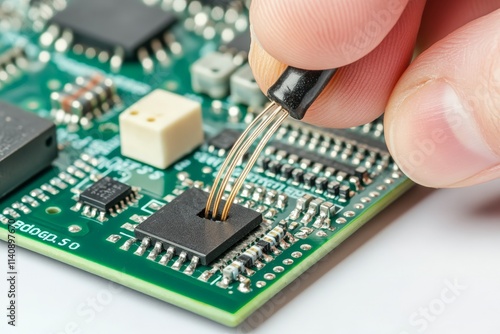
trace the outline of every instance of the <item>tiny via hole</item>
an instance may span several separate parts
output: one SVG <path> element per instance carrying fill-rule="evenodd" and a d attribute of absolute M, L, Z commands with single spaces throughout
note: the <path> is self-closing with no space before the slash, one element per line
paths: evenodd
<path fill-rule="evenodd" d="M 222 222 L 220 218 L 221 218 L 221 215 L 219 214 L 217 214 L 215 218 L 212 218 L 212 211 L 209 211 L 209 213 L 208 218 L 205 218 L 205 207 L 204 209 L 200 211 L 197 215 L 199 217 L 205 219 L 211 220 L 215 222 Z M 225 220 L 229 219 L 229 215 L 228 218 Z"/>
<path fill-rule="evenodd" d="M 49 207 L 47 208 L 46 208 L 45 212 L 48 214 L 52 215 L 59 214 L 61 211 L 62 210 L 58 207 Z"/>
<path fill-rule="evenodd" d="M 147 118 L 147 121 L 150 122 L 154 122 L 155 120 L 155 118 Z"/>

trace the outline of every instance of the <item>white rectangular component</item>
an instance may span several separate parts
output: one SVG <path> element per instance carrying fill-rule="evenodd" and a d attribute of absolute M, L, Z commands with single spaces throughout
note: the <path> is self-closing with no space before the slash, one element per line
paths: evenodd
<path fill-rule="evenodd" d="M 201 104 L 179 95 L 162 90 L 158 88 L 141 99 L 120 114 L 119 120 L 120 126 L 121 151 L 123 155 L 162 169 L 167 167 L 203 143 L 203 132 L 202 125 Z"/>

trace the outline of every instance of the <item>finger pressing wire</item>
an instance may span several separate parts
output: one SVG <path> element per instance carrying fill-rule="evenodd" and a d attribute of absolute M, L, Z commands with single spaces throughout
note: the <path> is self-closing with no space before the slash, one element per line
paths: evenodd
<path fill-rule="evenodd" d="M 311 71 L 288 67 L 272 87 L 266 92 L 272 102 L 248 127 L 236 142 L 218 172 L 208 198 L 205 210 L 205 217 L 214 220 L 226 220 L 229 214 L 230 209 L 244 181 L 267 143 L 283 122 L 289 116 L 298 119 L 302 119 L 308 109 L 323 90 L 336 72 L 336 69 L 320 71 Z M 241 161 L 248 150 L 260 136 L 261 138 L 255 150 L 229 191 L 228 197 L 220 215 L 218 211 L 225 192 L 237 164 Z"/>

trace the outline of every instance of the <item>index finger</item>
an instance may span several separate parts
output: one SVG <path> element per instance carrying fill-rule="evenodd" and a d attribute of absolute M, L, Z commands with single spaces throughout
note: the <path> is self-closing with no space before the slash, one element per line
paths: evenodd
<path fill-rule="evenodd" d="M 373 50 L 387 35 L 398 21 L 409 0 L 259 0 L 253 0 L 251 4 L 250 16 L 254 36 L 268 53 L 281 62 L 297 67 L 307 69 L 322 69 L 340 67 L 358 60 Z"/>

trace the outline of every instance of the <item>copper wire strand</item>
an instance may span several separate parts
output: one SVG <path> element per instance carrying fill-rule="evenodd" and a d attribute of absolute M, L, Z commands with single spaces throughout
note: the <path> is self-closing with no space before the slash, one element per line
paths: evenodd
<path fill-rule="evenodd" d="M 214 195 L 215 195 L 218 184 L 224 173 L 224 171 L 231 160 L 233 156 L 234 156 L 238 149 L 237 149 L 244 140 L 251 130 L 267 113 L 271 108 L 274 104 L 271 104 L 252 121 L 252 122 L 242 134 L 235 143 L 223 163 L 218 172 L 210 192 L 209 196 L 207 200 L 205 212 L 205 218 L 209 218 L 210 209 L 212 205 L 212 200 Z"/>
<path fill-rule="evenodd" d="M 238 163 L 243 157 L 244 155 L 253 144 L 258 137 L 274 122 L 276 117 L 281 109 L 281 107 L 276 108 L 278 109 L 273 110 L 271 114 L 254 130 L 239 151 L 238 151 L 236 157 L 232 161 L 227 172 L 225 174 L 220 187 L 217 194 L 212 212 L 212 218 L 215 219 L 217 215 L 218 209 L 225 191 L 225 190 Z"/>
<path fill-rule="evenodd" d="M 259 136 L 268 128 L 271 123 L 275 121 L 276 116 L 280 113 L 281 107 L 275 105 L 276 109 L 272 109 L 271 114 L 264 119 L 262 121 L 255 130 L 251 132 L 248 138 L 243 143 L 241 148 L 238 147 L 235 152 L 235 156 L 232 160 L 225 174 L 221 184 L 216 195 L 212 212 L 212 219 L 216 219 L 217 214 L 220 203 L 228 183 L 235 168 L 237 164 Z"/>
<path fill-rule="evenodd" d="M 230 193 L 222 212 L 221 216 L 221 220 L 224 221 L 226 220 L 233 202 L 244 182 L 248 174 L 252 168 L 266 144 L 288 116 L 288 112 L 280 108 L 281 114 L 276 122 L 272 126 L 264 136 L 259 143 L 245 167 L 237 179 Z"/>
<path fill-rule="evenodd" d="M 207 202 L 206 209 L 206 217 L 209 217 L 211 211 L 213 219 L 218 213 L 212 209 L 212 204 L 215 204 L 215 209 L 219 209 L 217 203 L 221 199 L 218 195 L 223 188 L 222 193 L 224 193 L 227 182 L 225 184 L 224 182 L 226 175 L 233 165 L 238 162 L 239 152 L 247 148 L 252 141 L 252 134 L 258 130 L 253 131 L 254 129 L 262 126 L 261 122 L 265 122 L 269 120 L 269 114 L 272 113 L 271 105 L 262 112 L 248 127 L 239 138 L 226 158 L 218 173 Z M 220 185 L 220 181 L 222 181 L 222 186 Z M 214 201 L 214 195 L 217 195 Z M 248 134 L 251 136 L 247 139 Z M 226 169 L 229 164 L 230 168 Z"/>

